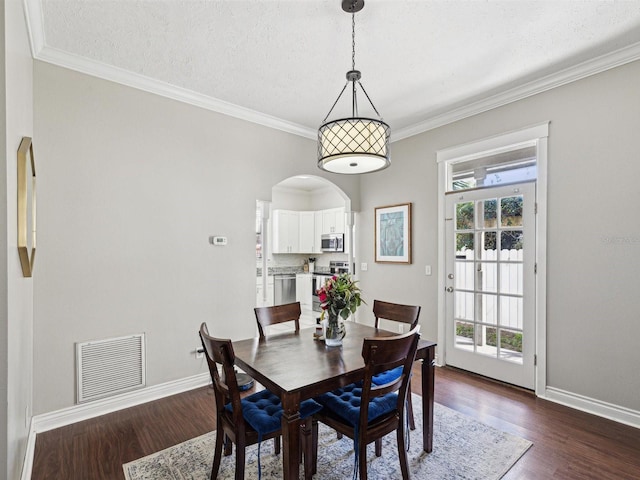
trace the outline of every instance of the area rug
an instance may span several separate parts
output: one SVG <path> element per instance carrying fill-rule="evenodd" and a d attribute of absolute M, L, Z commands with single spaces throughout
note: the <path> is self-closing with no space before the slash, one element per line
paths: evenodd
<path fill-rule="evenodd" d="M 409 467 L 413 479 L 456 480 L 485 480 L 500 479 L 530 447 L 532 443 L 519 437 L 502 432 L 439 404 L 435 403 L 433 451 L 428 454 L 422 450 L 422 436 L 420 428 L 422 424 L 421 398 L 413 394 L 414 412 L 417 429 L 410 434 Z M 209 480 L 216 432 L 212 432 L 123 465 L 126 480 Z M 354 466 L 354 453 L 352 440 L 346 437 L 338 440 L 334 431 L 320 423 L 317 472 L 314 479 L 343 480 L 352 478 Z M 391 433 L 383 439 L 383 456 L 375 457 L 373 444 L 369 445 L 367 453 L 369 478 L 390 480 L 401 478 L 395 434 Z M 261 453 L 262 479 L 273 480 L 282 479 L 282 456 L 273 454 L 273 441 L 263 442 Z M 246 480 L 258 479 L 257 446 L 247 448 L 245 475 Z M 235 450 L 231 456 L 223 457 L 218 479 L 234 479 Z"/>

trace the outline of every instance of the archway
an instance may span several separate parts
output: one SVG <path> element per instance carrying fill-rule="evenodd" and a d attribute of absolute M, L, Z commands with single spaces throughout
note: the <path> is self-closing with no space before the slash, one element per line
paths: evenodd
<path fill-rule="evenodd" d="M 272 187 L 271 199 L 256 201 L 256 306 L 269 305 L 300 301 L 303 312 L 301 323 L 306 326 L 314 324 L 319 313 L 312 294 L 316 284 L 322 281 L 321 276 L 330 274 L 338 268 L 352 270 L 354 250 L 354 224 L 350 198 L 344 191 L 327 179 L 312 175 L 299 175 L 287 178 Z M 326 242 L 328 236 L 342 240 L 342 246 L 333 251 L 328 251 L 328 247 L 322 248 L 322 238 Z M 308 272 L 305 264 L 310 267 Z"/>

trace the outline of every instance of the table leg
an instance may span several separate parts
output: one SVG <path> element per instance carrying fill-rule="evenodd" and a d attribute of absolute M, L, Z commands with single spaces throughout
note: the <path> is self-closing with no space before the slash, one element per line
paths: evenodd
<path fill-rule="evenodd" d="M 428 453 L 432 452 L 433 444 L 433 426 L 434 404 L 434 394 L 435 368 L 434 364 L 435 356 L 435 348 L 429 348 L 427 352 L 427 357 L 422 360 L 422 368 L 421 372 L 422 380 L 422 398 L 423 420 L 423 450 Z"/>
<path fill-rule="evenodd" d="M 300 401 L 298 395 L 291 395 L 285 396 L 281 399 L 284 412 L 282 418 L 282 434 L 283 446 L 282 450 L 283 458 L 283 480 L 299 480 L 300 456 L 300 418 L 299 405 Z"/>

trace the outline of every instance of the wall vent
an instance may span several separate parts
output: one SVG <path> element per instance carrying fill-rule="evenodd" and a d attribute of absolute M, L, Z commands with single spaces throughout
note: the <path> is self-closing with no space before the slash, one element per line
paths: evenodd
<path fill-rule="evenodd" d="M 146 382 L 145 375 L 145 334 L 137 334 L 129 336 L 81 343 L 76 343 L 77 387 L 77 403 L 81 403 L 118 394 L 145 386 Z"/>

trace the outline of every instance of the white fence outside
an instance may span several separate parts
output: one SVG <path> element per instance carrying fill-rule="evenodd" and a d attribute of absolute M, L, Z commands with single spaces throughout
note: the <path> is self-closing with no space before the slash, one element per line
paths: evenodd
<path fill-rule="evenodd" d="M 497 325 L 499 311 L 500 326 L 514 329 L 523 330 L 523 249 L 482 250 L 481 255 L 476 262 L 475 250 L 456 251 L 455 274 L 455 286 L 454 315 L 456 319 L 474 321 Z M 476 319 L 474 315 L 476 304 L 479 314 Z M 476 296 L 475 292 L 482 292 Z"/>

